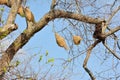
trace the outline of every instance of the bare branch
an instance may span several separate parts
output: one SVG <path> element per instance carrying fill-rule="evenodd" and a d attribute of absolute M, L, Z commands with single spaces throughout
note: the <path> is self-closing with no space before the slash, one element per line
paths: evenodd
<path fill-rule="evenodd" d="M 117 40 L 117 45 L 120 50 L 120 44 Z"/>
<path fill-rule="evenodd" d="M 48 20 L 54 19 L 57 18 L 68 18 L 76 20 L 87 23 L 94 24 L 101 23 L 103 20 L 104 22 L 104 20 L 97 18 L 93 18 L 89 16 L 84 15 L 71 12 L 67 11 L 59 10 L 54 10 L 54 13 L 50 11 L 50 12 L 45 15 L 48 15 L 49 16 Z"/>
<path fill-rule="evenodd" d="M 7 22 L 6 22 L 5 26 L 3 26 L 0 30 L 1 35 L 0 33 L 0 39 L 2 39 L 8 35 L 10 33 L 18 28 L 16 24 L 14 24 L 15 19 L 20 5 L 21 4 L 21 0 L 16 0 L 18 1 L 14 0 L 14 3 L 11 8 L 10 12 L 8 16 Z"/>
<path fill-rule="evenodd" d="M 20 14 L 20 16 L 24 17 L 25 16 L 24 11 L 23 13 L 24 7 L 23 7 L 25 4 L 26 4 L 26 0 L 20 0 L 21 2 L 20 3 L 21 5 L 17 5 L 17 6 L 16 8 L 15 6 L 16 10 L 18 6 L 19 7 L 18 10 L 18 14 Z M 15 5 L 14 0 L 0 0 L 0 5 L 5 5 L 11 8 L 11 7 L 14 3 Z M 14 12 L 14 8 L 13 10 L 12 9 L 10 9 Z M 22 3 L 23 3 L 23 5 L 23 6 L 22 7 Z M 15 1 L 16 3 L 16 0 Z M 12 23 L 12 20 L 11 21 Z"/>
<path fill-rule="evenodd" d="M 13 0 L 14 3 L 13 3 L 10 11 L 8 16 L 6 24 L 10 24 L 14 23 L 17 13 L 21 3 L 21 0 Z"/>
<path fill-rule="evenodd" d="M 113 34 L 118 31 L 120 30 L 120 26 L 119 26 L 115 28 L 110 30 L 110 31 L 105 34 L 106 37 Z M 104 45 L 115 57 L 120 60 L 120 56 L 119 56 L 107 46 L 108 45 L 103 42 Z"/>
<path fill-rule="evenodd" d="M 107 22 L 106 22 L 104 27 L 103 28 L 104 33 L 106 29 L 110 30 L 110 27 L 109 29 L 108 25 L 112 19 L 115 14 L 120 10 L 120 5 L 116 10 L 115 9 L 109 17 Z M 117 35 L 113 34 L 114 38 L 115 38 L 115 36 Z"/>
<path fill-rule="evenodd" d="M 56 4 L 56 0 L 52 0 L 51 6 L 50 9 L 53 10 L 55 8 Z"/>
<path fill-rule="evenodd" d="M 17 29 L 19 27 L 15 24 L 8 24 L 6 25 L 2 28 L 0 30 L 0 40 L 4 38 L 13 31 Z"/>
<path fill-rule="evenodd" d="M 77 13 L 81 13 L 81 9 L 79 8 L 79 4 L 78 0 L 75 0 Z"/>
<path fill-rule="evenodd" d="M 103 44 L 113 55 L 114 56 L 118 59 L 120 60 L 120 56 L 118 55 L 112 50 L 108 47 L 106 43 L 103 43 Z"/>
<path fill-rule="evenodd" d="M 83 67 L 87 73 L 88 73 L 92 80 L 96 80 L 93 74 L 87 67 L 87 63 L 89 59 L 92 49 L 99 43 L 102 41 L 98 40 L 96 41 L 88 48 L 86 57 L 85 58 L 83 65 Z"/>
<path fill-rule="evenodd" d="M 114 10 L 108 19 L 107 24 L 108 25 L 115 14 L 120 10 L 120 6 L 115 10 Z"/>
<path fill-rule="evenodd" d="M 111 8 L 115 6 L 115 3 L 118 1 L 116 0 L 115 0 L 112 5 Z"/>
<path fill-rule="evenodd" d="M 106 33 L 105 34 L 106 37 L 109 36 L 114 33 L 120 30 L 120 26 L 117 27 L 112 29 Z"/>

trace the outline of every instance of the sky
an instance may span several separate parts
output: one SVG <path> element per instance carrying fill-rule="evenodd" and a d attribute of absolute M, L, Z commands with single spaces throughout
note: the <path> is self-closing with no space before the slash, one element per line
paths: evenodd
<path fill-rule="evenodd" d="M 47 58 L 55 58 L 55 63 L 57 63 L 54 71 L 54 69 L 53 68 L 53 73 L 55 70 L 56 73 L 56 70 L 61 72 L 61 68 L 56 69 L 58 68 L 56 67 L 60 65 L 56 62 L 62 62 L 57 59 L 60 58 L 58 59 L 63 58 L 67 60 L 69 56 L 68 57 L 68 53 L 65 49 L 58 46 L 55 39 L 54 32 L 52 32 L 53 21 L 52 23 L 52 21 L 47 24 L 49 25 L 47 25 L 40 31 L 34 35 L 26 45 L 22 48 L 22 52 L 27 53 L 26 55 L 30 55 L 29 56 L 32 55 L 39 53 L 43 55 L 47 50 L 49 53 L 49 57 Z M 28 1 L 27 5 L 29 6 L 31 11 L 32 11 L 35 16 L 35 20 L 37 21 L 41 19 L 40 18 L 44 17 L 42 16 L 44 15 L 49 11 L 50 7 L 51 0 L 47 1 L 49 0 L 40 0 L 42 1 L 36 0 L 32 0 Z M 24 30 L 26 25 L 25 24 L 25 19 L 20 17 L 18 14 L 16 21 L 16 23 L 20 23 L 18 24 L 19 26 L 19 30 L 15 32 L 18 34 L 18 31 L 21 32 Z M 81 74 L 76 73 L 75 74 L 76 76 L 70 78 L 73 80 L 77 80 L 77 79 L 79 80 L 79 75 L 83 75 L 82 72 L 83 71 L 84 71 L 82 67 L 83 66 L 79 66 L 81 67 L 81 69 L 77 69 L 74 71 L 80 70 L 80 72 L 79 73 Z M 31 62 L 35 65 L 39 64 L 35 61 L 37 61 L 36 59 Z M 65 72 L 66 74 L 70 71 L 72 70 L 67 69 L 69 70 Z M 82 62 L 80 62 L 82 65 L 83 61 L 83 59 L 81 59 Z M 20 52 L 21 54 L 21 49 L 18 53 Z M 25 56 L 26 59 L 28 56 Z M 39 56 L 36 58 L 39 59 Z M 58 28 L 61 26 L 57 26 Z M 20 56 L 23 57 L 23 55 Z M 48 70 L 47 68 L 46 72 Z M 75 67 L 78 68 L 80 67 Z M 18 57 L 20 57 L 19 55 Z M 84 74 L 86 74 L 85 72 Z"/>
<path fill-rule="evenodd" d="M 48 65 L 44 64 L 47 58 L 51 58 L 55 58 L 55 66 L 51 71 L 55 74 L 54 72 L 60 72 L 62 68 L 61 67 L 59 68 L 58 66 L 63 66 L 58 63 L 61 63 L 62 61 L 58 60 L 62 58 L 67 59 L 69 58 L 68 53 L 66 50 L 58 46 L 55 39 L 54 32 L 52 32 L 52 30 L 53 22 L 51 21 L 40 31 L 36 33 L 24 47 L 18 51 L 18 56 L 15 56 L 16 61 L 19 57 L 19 59 L 24 61 L 24 59 L 27 60 L 27 59 L 35 54 L 38 54 L 38 56 L 37 56 L 33 59 L 32 60 L 30 64 L 33 65 L 33 69 L 37 72 L 39 68 L 35 67 L 42 65 L 41 68 L 44 68 L 45 65 L 47 68 L 46 70 L 46 68 L 40 71 L 48 70 L 50 66 L 51 65 Z M 32 11 L 35 16 L 34 16 L 36 21 L 39 21 L 50 9 L 51 0 L 29 0 L 27 3 L 27 7 L 28 5 L 31 11 Z M 100 49 L 106 50 L 104 49 L 106 48 L 99 46 L 94 49 L 94 52 L 95 50 L 94 54 L 91 54 L 91 57 L 88 63 L 89 68 L 94 72 L 101 71 L 110 66 L 108 65 L 112 63 L 108 61 L 104 64 L 105 63 L 101 63 L 101 61 L 97 56 L 105 57 L 103 53 L 102 55 L 102 50 L 97 50 L 96 52 L 96 49 L 100 47 Z M 74 67 L 75 72 L 78 72 L 71 75 L 73 76 L 69 78 L 71 79 L 69 80 L 86 80 L 90 80 L 90 79 L 88 75 L 84 70 L 83 67 L 82 67 L 85 56 L 86 55 L 83 55 L 81 56 L 77 60 L 76 59 L 74 64 L 77 64 Z M 12 41 L 26 28 L 26 23 L 25 18 L 23 18 L 18 15 L 17 14 L 16 23 L 17 23 L 19 27 L 17 31 L 15 31 L 10 35 L 15 35 L 14 36 L 14 37 L 12 36 Z M 40 55 L 43 55 L 45 58 L 43 61 L 44 62 L 38 63 L 38 62 Z M 70 67 L 64 72 L 68 75 L 71 68 L 71 67 Z M 46 50 L 47 52 L 48 50 L 49 56 L 45 57 Z M 57 23 L 57 28 L 61 27 L 60 22 L 58 25 Z M 7 41 L 8 42 L 3 42 L 6 43 L 8 45 L 12 42 Z M 95 54 L 95 52 L 98 53 L 100 53 L 101 55 Z M 111 59 L 110 61 L 112 61 L 112 60 L 113 57 L 109 58 Z M 100 66 L 102 65 L 105 65 L 104 67 Z M 97 64 L 98 62 L 102 64 Z M 107 54 L 110 55 L 112 54 Z M 81 47 L 80 45 L 79 47 Z M 81 76 L 83 77 L 80 77 Z"/>

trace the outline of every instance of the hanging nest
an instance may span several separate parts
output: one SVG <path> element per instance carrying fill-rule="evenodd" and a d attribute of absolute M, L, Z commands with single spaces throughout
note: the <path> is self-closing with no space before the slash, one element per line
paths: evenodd
<path fill-rule="evenodd" d="M 73 41 L 75 45 L 79 45 L 82 39 L 80 36 L 73 36 Z"/>
<path fill-rule="evenodd" d="M 28 7 L 26 7 L 25 10 L 25 15 L 27 20 L 33 22 L 34 22 L 34 17 L 32 13 Z"/>
<path fill-rule="evenodd" d="M 20 16 L 24 17 L 24 15 L 25 17 L 24 10 L 23 6 L 20 6 L 18 10 L 18 14 L 20 14 Z"/>
<path fill-rule="evenodd" d="M 63 47 L 67 50 L 69 50 L 69 49 L 66 43 L 64 38 L 57 33 L 55 33 L 56 43 L 57 41 L 58 46 Z"/>

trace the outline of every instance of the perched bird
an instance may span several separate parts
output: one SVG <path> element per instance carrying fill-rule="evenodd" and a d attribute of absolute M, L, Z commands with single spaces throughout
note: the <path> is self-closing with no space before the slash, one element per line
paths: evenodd
<path fill-rule="evenodd" d="M 79 45 L 82 39 L 80 36 L 73 36 L 73 41 L 75 45 Z"/>
<path fill-rule="evenodd" d="M 55 35 L 56 41 L 58 45 L 58 46 L 63 47 L 67 50 L 69 49 L 66 43 L 64 38 L 57 33 L 55 31 Z"/>
<path fill-rule="evenodd" d="M 28 7 L 26 7 L 25 10 L 24 10 L 27 21 L 34 22 L 34 17 L 32 13 Z"/>
<path fill-rule="evenodd" d="M 23 6 L 20 6 L 18 10 L 18 14 L 20 14 L 20 16 L 25 17 L 24 9 Z"/>

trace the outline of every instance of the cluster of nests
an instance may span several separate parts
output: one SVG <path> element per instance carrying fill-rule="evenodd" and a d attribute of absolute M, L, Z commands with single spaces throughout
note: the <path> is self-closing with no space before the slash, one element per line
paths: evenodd
<path fill-rule="evenodd" d="M 21 4 L 18 10 L 18 14 L 23 17 L 26 17 L 27 21 L 34 22 L 34 18 L 33 14 L 28 7 L 23 7 Z M 10 6 L 14 4 L 14 0 L 9 0 L 11 1 L 7 0 L 1 0 L 0 3 L 1 4 L 5 4 L 10 7 L 12 7 Z"/>
<path fill-rule="evenodd" d="M 98 39 L 104 42 L 105 41 L 105 37 L 104 33 L 105 29 L 104 31 L 106 25 L 106 21 L 102 21 L 101 23 L 95 24 L 95 30 L 93 34 L 93 38 Z M 58 46 L 65 48 L 67 51 L 69 49 L 66 43 L 64 38 L 57 33 L 55 33 L 56 43 L 57 41 Z M 77 35 L 73 36 L 73 41 L 75 45 L 79 45 L 82 39 L 80 36 L 75 36 Z"/>
<path fill-rule="evenodd" d="M 93 38 L 98 39 L 102 41 L 106 40 L 105 39 L 103 32 L 104 32 L 103 26 L 105 26 L 106 21 L 102 21 L 101 23 L 95 24 L 95 32 L 94 30 Z M 25 7 L 25 8 L 21 5 L 18 10 L 18 14 L 23 17 L 26 17 L 27 21 L 35 23 L 33 22 L 35 22 L 34 17 L 32 13 L 28 7 Z M 57 46 L 64 47 L 67 51 L 69 49 L 66 43 L 64 38 L 57 33 L 55 31 L 55 36 L 57 44 L 59 45 Z M 79 36 L 73 36 L 73 41 L 75 45 L 79 45 L 81 40 L 83 39 Z M 0 3 L 1 4 L 8 4 L 9 3 L 8 0 L 2 0 Z M 14 1 L 12 0 L 10 0 L 11 5 L 12 5 Z"/>
<path fill-rule="evenodd" d="M 56 41 L 58 45 L 59 46 L 65 48 L 67 50 L 69 50 L 69 48 L 66 43 L 64 38 L 57 33 L 55 31 L 55 35 Z M 73 36 L 73 41 L 75 45 L 79 45 L 82 39 L 80 36 Z"/>

